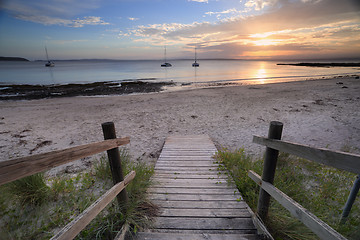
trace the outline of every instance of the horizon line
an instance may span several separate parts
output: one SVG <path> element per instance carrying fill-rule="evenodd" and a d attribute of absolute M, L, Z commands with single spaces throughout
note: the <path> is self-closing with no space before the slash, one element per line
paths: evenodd
<path fill-rule="evenodd" d="M 254 59 L 238 58 L 201 58 L 196 60 L 200 61 L 205 60 L 205 61 L 212 60 L 216 60 L 245 61 L 310 61 L 337 60 L 335 61 L 344 60 L 355 60 L 360 61 L 360 57 L 339 57 L 337 58 L 281 58 L 277 59 L 265 58 Z M 165 59 L 122 59 L 102 58 L 81 58 L 77 59 L 54 59 L 50 61 L 162 61 Z M 173 59 L 168 59 L 168 61 L 192 61 L 195 59 L 191 58 L 171 58 Z M 32 62 L 41 61 L 48 61 L 44 59 L 38 59 L 36 60 L 28 60 Z"/>

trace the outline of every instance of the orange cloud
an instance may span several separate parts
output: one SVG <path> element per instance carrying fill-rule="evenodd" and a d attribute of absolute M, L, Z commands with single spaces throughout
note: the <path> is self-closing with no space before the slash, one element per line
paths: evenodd
<path fill-rule="evenodd" d="M 240 11 L 233 9 L 232 13 L 238 12 L 238 15 L 227 19 L 223 19 L 215 23 L 205 22 L 196 22 L 189 24 L 172 23 L 168 24 L 156 24 L 145 26 L 139 26 L 131 30 L 127 34 L 138 38 L 134 41 L 145 42 L 152 45 L 160 45 L 164 44 L 178 46 L 183 46 L 184 52 L 191 51 L 190 46 L 197 45 L 199 52 L 203 58 L 219 57 L 224 58 L 238 58 L 245 57 L 249 58 L 272 57 L 276 58 L 281 56 L 290 58 L 319 57 L 360 56 L 360 49 L 357 44 L 360 40 L 360 5 L 356 1 L 320 0 L 293 1 L 281 0 L 264 0 L 262 1 L 247 1 L 248 5 L 259 10 L 258 15 L 243 17 Z"/>

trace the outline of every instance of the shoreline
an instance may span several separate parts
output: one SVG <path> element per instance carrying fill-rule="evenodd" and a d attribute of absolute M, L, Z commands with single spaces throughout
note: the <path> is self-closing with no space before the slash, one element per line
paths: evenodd
<path fill-rule="evenodd" d="M 322 80 L 338 78 L 353 78 L 358 79 L 360 75 L 354 74 L 347 74 L 343 76 L 339 75 L 334 76 L 294 77 L 279 77 L 260 79 L 234 79 L 203 82 L 179 83 L 175 83 L 173 80 L 169 81 L 151 81 L 152 79 L 142 79 L 126 81 L 107 81 L 87 83 L 53 84 L 49 85 L 33 84 L 6 84 L 0 85 L 0 101 L 9 100 L 29 100 L 46 99 L 70 97 L 85 96 L 92 96 L 96 97 L 109 96 L 115 96 L 150 93 L 171 92 L 204 89 L 216 87 L 250 86 L 269 84 L 295 82 L 299 82 L 317 80 Z"/>
<path fill-rule="evenodd" d="M 0 101 L 0 145 L 1 161 L 85 144 L 103 140 L 101 122 L 114 121 L 118 137 L 130 136 L 131 142 L 127 147 L 134 160 L 155 162 L 168 135 L 208 134 L 219 148 L 223 147 L 233 150 L 244 147 L 247 153 L 261 156 L 265 148 L 252 143 L 252 135 L 266 136 L 270 121 L 279 121 L 284 122 L 283 139 L 289 141 L 321 148 L 328 148 L 334 150 L 349 150 L 355 153 L 360 153 L 360 80 L 353 77 L 337 78 L 257 85 L 222 86 L 147 94 L 113 95 L 102 97 L 68 97 L 21 101 Z M 51 174 L 80 171 L 90 167 L 93 159 L 84 159 L 56 168 Z"/>

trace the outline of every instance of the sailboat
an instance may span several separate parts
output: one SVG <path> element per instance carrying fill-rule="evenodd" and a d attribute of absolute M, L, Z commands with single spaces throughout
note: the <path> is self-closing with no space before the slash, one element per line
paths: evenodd
<path fill-rule="evenodd" d="M 172 65 L 170 63 L 166 62 L 166 47 L 164 47 L 164 59 L 165 61 L 162 65 L 161 63 L 161 67 L 171 67 Z"/>
<path fill-rule="evenodd" d="M 195 61 L 192 65 L 192 67 L 199 67 L 199 63 L 197 63 L 197 59 L 196 48 L 195 49 Z"/>
<path fill-rule="evenodd" d="M 47 63 L 44 65 L 47 67 L 54 67 L 55 65 L 55 63 L 54 62 L 49 60 L 47 49 L 46 45 L 45 48 L 47 60 Z"/>

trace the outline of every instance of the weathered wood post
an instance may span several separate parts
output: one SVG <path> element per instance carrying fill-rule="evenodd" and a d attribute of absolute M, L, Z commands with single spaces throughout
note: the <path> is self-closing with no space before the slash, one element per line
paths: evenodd
<path fill-rule="evenodd" d="M 279 151 L 268 147 L 266 149 L 265 156 L 263 172 L 262 176 L 262 180 L 273 184 Z M 267 217 L 270 200 L 270 195 L 260 187 L 257 211 L 261 219 L 265 221 Z M 280 140 L 282 135 L 283 123 L 275 121 L 271 121 L 269 129 L 268 136 L 269 139 L 275 139 Z"/>
<path fill-rule="evenodd" d="M 348 216 L 349 216 L 352 206 L 355 201 L 357 195 L 360 189 L 360 174 L 359 174 L 354 182 L 353 186 L 348 197 L 346 204 L 343 210 L 340 222 L 340 224 L 344 224 L 346 221 Z"/>
<path fill-rule="evenodd" d="M 119 151 L 117 147 L 106 151 L 108 152 L 107 153 L 109 161 L 112 174 L 113 182 L 115 184 L 124 180 L 123 172 L 121 164 L 121 160 Z M 107 122 L 102 124 L 102 128 L 104 137 L 105 140 L 110 139 L 114 139 L 116 138 L 116 134 L 115 127 L 113 122 Z M 119 206 L 123 206 L 124 204 L 128 202 L 128 197 L 126 189 L 124 189 L 117 195 L 117 199 L 119 204 Z"/>

